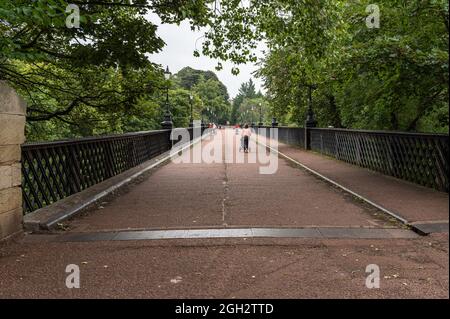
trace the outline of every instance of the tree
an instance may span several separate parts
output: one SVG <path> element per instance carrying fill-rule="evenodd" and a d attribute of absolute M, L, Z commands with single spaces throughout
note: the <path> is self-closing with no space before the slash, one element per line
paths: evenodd
<path fill-rule="evenodd" d="M 80 8 L 80 28 L 66 28 L 66 0 L 2 0 L 0 10 L 0 79 L 7 79 L 31 105 L 28 121 L 59 121 L 71 126 L 85 123 L 70 123 L 70 113 L 92 111 L 93 118 L 115 112 L 122 113 L 139 105 L 139 100 L 144 96 L 151 98 L 162 84 L 162 69 L 148 60 L 147 55 L 159 51 L 165 43 L 156 34 L 156 26 L 144 18 L 149 11 L 156 13 L 164 23 L 178 23 L 185 20 L 189 21 L 193 30 L 206 27 L 201 53 L 215 59 L 232 61 L 237 65 L 257 60 L 253 50 L 262 39 L 270 49 L 259 73 L 264 79 L 273 114 L 286 123 L 302 123 L 304 118 L 306 90 L 303 85 L 314 83 L 318 85 L 314 98 L 320 125 L 385 129 L 448 131 L 448 14 L 448 1 L 440 0 L 381 0 L 382 23 L 380 29 L 370 29 L 365 25 L 367 1 L 272 0 L 243 2 L 234 0 L 125 0 L 113 1 L 79 0 L 69 1 Z M 193 78 L 181 76 L 180 86 L 187 90 L 200 85 L 198 73 L 186 70 Z M 216 99 L 217 108 L 225 110 L 226 102 Z M 205 81 L 213 80 L 212 74 L 201 74 Z M 231 71 L 235 74 L 240 71 L 236 67 Z M 111 117 L 110 125 L 117 125 Z M 227 91 L 221 87 L 222 96 Z M 208 98 L 208 104 L 216 100 Z"/>
<path fill-rule="evenodd" d="M 349 24 L 348 32 L 354 36 L 345 43 L 352 54 L 341 63 L 343 71 L 340 76 L 343 82 L 336 100 L 340 105 L 344 125 L 360 128 L 414 131 L 448 132 L 448 1 L 422 1 L 416 0 L 407 2 L 397 1 L 382 1 L 380 5 L 383 15 L 383 27 L 375 30 L 366 28 L 362 24 L 364 4 L 354 4 L 348 8 L 346 13 L 354 23 Z M 437 119 L 430 126 L 432 118 Z"/>
<path fill-rule="evenodd" d="M 261 111 L 262 120 L 263 124 L 269 124 L 271 121 L 271 115 L 269 105 L 265 98 L 261 97 L 255 97 L 253 98 L 244 98 L 238 110 L 237 122 L 242 123 L 251 123 L 258 124 L 260 121 L 260 107 Z"/>
<path fill-rule="evenodd" d="M 64 135 L 70 132 L 74 136 L 119 130 L 118 118 L 130 109 L 134 108 L 143 94 L 152 94 L 161 81 L 163 72 L 147 60 L 145 53 L 157 52 L 165 43 L 155 35 L 156 27 L 141 17 L 139 9 L 131 7 L 97 5 L 92 1 L 78 2 L 81 14 L 80 22 L 82 27 L 69 29 L 65 26 L 67 1 L 46 0 L 28 1 L 22 0 L 16 1 L 4 0 L 0 9 L 0 79 L 8 80 L 28 102 L 27 119 L 29 137 L 41 137 L 37 132 L 44 132 L 47 120 L 54 122 L 48 127 L 53 127 L 57 122 L 66 129 L 60 134 Z"/>
<path fill-rule="evenodd" d="M 228 98 L 228 93 L 223 91 L 223 84 L 219 81 L 215 80 L 211 78 L 207 80 L 201 75 L 199 82 L 193 87 L 193 91 L 199 96 L 203 103 L 205 110 L 208 109 L 206 114 L 208 122 L 215 122 L 226 123 L 229 119 L 231 109 L 230 104 Z"/>
<path fill-rule="evenodd" d="M 259 96 L 256 92 L 255 86 L 253 80 L 250 78 L 248 82 L 246 82 L 242 83 L 237 95 L 233 100 L 233 103 L 231 113 L 231 121 L 232 123 L 236 123 L 239 117 L 238 113 L 241 106 L 241 105 L 245 99 L 251 99 L 262 96 L 260 92 L 259 91 Z"/>
<path fill-rule="evenodd" d="M 307 84 L 318 84 L 313 94 L 314 108 L 320 126 L 328 126 L 373 129 L 443 132 L 448 132 L 448 1 L 420 1 L 384 1 L 378 2 L 382 15 L 381 29 L 370 29 L 366 25 L 367 14 L 365 10 L 370 1 L 352 1 L 346 2 L 334 1 L 334 13 L 329 19 L 329 23 L 322 29 L 328 40 L 328 44 L 321 53 L 309 51 L 300 37 L 291 45 L 287 44 L 281 45 L 278 39 L 274 41 L 270 51 L 261 63 L 258 75 L 263 78 L 273 113 L 285 123 L 303 124 L 307 106 Z"/>

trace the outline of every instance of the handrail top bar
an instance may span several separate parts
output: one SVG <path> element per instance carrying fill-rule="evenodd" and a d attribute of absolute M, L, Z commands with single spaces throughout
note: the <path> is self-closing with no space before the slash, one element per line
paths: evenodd
<path fill-rule="evenodd" d="M 135 132 L 131 132 L 119 134 L 111 134 L 87 137 L 66 139 L 51 141 L 31 142 L 22 144 L 22 147 L 32 147 L 47 146 L 64 145 L 80 143 L 101 141 L 112 140 L 123 138 L 132 137 L 153 135 L 161 133 L 169 132 L 172 130 L 167 129 L 163 130 L 155 130 Z"/>
<path fill-rule="evenodd" d="M 304 129 L 304 127 L 300 127 L 284 126 L 279 126 L 281 125 L 275 126 L 267 125 L 259 126 L 255 125 L 254 128 L 280 128 L 297 129 Z"/>
<path fill-rule="evenodd" d="M 338 131 L 345 132 L 353 133 L 351 132 L 360 133 L 370 134 L 397 135 L 422 136 L 439 137 L 449 137 L 449 134 L 441 133 L 432 133 L 410 132 L 397 131 L 377 130 L 366 130 L 356 129 L 334 128 L 322 128 L 314 127 L 316 128 L 311 127 L 310 130 Z M 304 129 L 304 127 L 277 126 L 275 127 L 270 126 L 255 126 L 256 128 L 260 127 L 261 128 L 275 128 L 296 129 Z"/>
<path fill-rule="evenodd" d="M 373 134 L 394 135 L 405 135 L 416 136 L 445 137 L 449 138 L 449 134 L 441 133 L 431 133 L 409 132 L 398 131 L 376 130 L 366 130 L 354 129 L 332 128 L 310 128 L 308 129 L 314 130 L 335 131 L 347 132 L 351 133 L 353 132 L 358 133 Z"/>

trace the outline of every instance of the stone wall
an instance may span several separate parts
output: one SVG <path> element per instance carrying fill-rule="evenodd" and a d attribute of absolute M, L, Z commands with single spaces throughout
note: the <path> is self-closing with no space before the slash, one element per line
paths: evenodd
<path fill-rule="evenodd" d="M 7 85 L 4 81 L 0 81 L 0 241 L 22 231 L 22 222 L 23 218 L 22 205 L 21 178 L 21 166 L 20 162 L 21 156 L 21 150 L 20 146 L 24 141 L 25 120 L 26 106 L 24 100 L 20 98 L 12 88 Z"/>

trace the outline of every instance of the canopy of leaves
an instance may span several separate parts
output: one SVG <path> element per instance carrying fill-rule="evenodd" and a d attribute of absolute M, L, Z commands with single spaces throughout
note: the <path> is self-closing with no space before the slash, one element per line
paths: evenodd
<path fill-rule="evenodd" d="M 285 45 L 274 48 L 266 56 L 258 73 L 264 80 L 273 113 L 287 124 L 292 123 L 303 124 L 308 102 L 308 84 L 317 84 L 318 89 L 314 91 L 313 104 L 320 126 L 412 131 L 448 132 L 448 1 L 398 1 L 388 0 L 377 2 L 380 8 L 380 28 L 367 28 L 366 23 L 368 1 L 334 1 L 335 13 L 324 33 L 332 35 L 321 56 L 309 54 L 304 42 L 300 40 L 293 46 Z"/>
<path fill-rule="evenodd" d="M 144 125 L 141 118 L 137 117 L 128 125 L 119 120 L 143 111 L 142 105 L 161 100 L 161 92 L 166 85 L 162 76 L 162 69 L 148 61 L 147 55 L 160 51 L 165 42 L 156 35 L 157 27 L 144 17 L 148 12 L 156 13 L 164 23 L 177 23 L 188 19 L 194 28 L 215 24 L 215 16 L 219 16 L 215 1 L 205 0 L 188 1 L 180 0 L 128 0 L 110 1 L 82 0 L 0 0 L 0 80 L 7 80 L 28 101 L 27 128 L 29 139 L 53 137 L 54 128 L 58 127 L 61 135 L 82 135 L 124 130 L 133 127 L 132 123 L 142 123 L 135 128 L 154 127 L 160 118 L 147 118 L 148 125 Z M 191 82 L 189 72 L 194 70 L 187 69 L 180 73 L 181 87 L 189 90 L 196 86 L 214 113 L 216 119 L 226 119 L 229 114 L 227 89 L 212 72 L 195 71 Z M 69 13 L 66 9 L 69 3 L 78 5 L 80 14 L 80 28 L 68 28 L 65 23 Z M 160 116 L 160 112 L 150 111 L 147 115 Z M 238 6 L 232 5 L 229 10 L 236 10 Z M 213 91 L 208 92 L 209 85 Z"/>
<path fill-rule="evenodd" d="M 228 99 L 228 94 L 225 86 L 219 81 L 212 78 L 208 79 L 202 76 L 201 77 L 197 84 L 193 85 L 193 90 L 200 98 L 203 103 L 204 111 L 205 121 L 212 122 L 225 123 L 229 120 L 229 116 L 231 111 L 231 107 L 230 103 Z"/>
<path fill-rule="evenodd" d="M 117 129 L 117 118 L 136 107 L 143 94 L 155 92 L 161 83 L 162 73 L 159 67 L 149 62 L 145 54 L 157 52 L 163 47 L 164 43 L 156 34 L 156 26 L 142 17 L 143 11 L 137 7 L 98 4 L 94 1 L 75 2 L 80 6 L 80 28 L 67 28 L 66 23 L 68 2 L 60 0 L 2 0 L 0 8 L 0 79 L 7 80 L 28 102 L 27 117 L 29 137 L 34 129 L 36 137 L 45 136 L 45 124 L 39 122 L 53 121 L 48 127 L 60 126 L 62 136 L 66 133 L 65 127 L 71 126 L 73 135 L 80 135 Z"/>
<path fill-rule="evenodd" d="M 160 104 L 164 82 L 161 68 L 148 60 L 148 54 L 159 52 L 165 43 L 157 34 L 157 27 L 144 17 L 151 12 L 157 14 L 164 23 L 179 23 L 187 19 L 193 29 L 206 28 L 200 52 L 214 59 L 233 61 L 236 65 L 256 61 L 255 49 L 260 41 L 264 41 L 269 49 L 258 73 L 264 81 L 271 107 L 270 113 L 286 124 L 302 124 L 305 117 L 308 84 L 318 84 L 313 97 L 314 107 L 320 124 L 356 128 L 446 132 L 448 128 L 448 0 L 380 0 L 381 24 L 380 29 L 369 29 L 366 25 L 368 0 L 331 0 L 327 1 L 307 0 L 191 0 L 106 0 L 0 0 L 0 79 L 8 80 L 29 102 L 28 123 L 36 127 L 50 121 L 53 126 L 78 126 L 81 133 L 130 128 L 139 116 L 128 124 L 118 121 L 124 114 L 135 116 L 136 112 L 146 112 L 149 118 L 141 127 L 153 126 L 159 120 L 150 116 L 161 116 L 155 106 Z M 230 111 L 226 89 L 210 72 L 184 69 L 176 80 L 173 94 L 183 96 L 186 92 L 176 90 L 194 90 L 197 98 L 205 103 L 206 116 L 212 120 L 238 119 L 238 111 L 245 98 L 239 95 Z M 80 28 L 68 28 L 66 8 L 69 2 L 80 6 Z M 98 123 L 95 127 L 87 125 L 89 119 Z M 236 74 L 240 71 L 235 67 L 232 72 Z"/>
<path fill-rule="evenodd" d="M 191 67 L 185 67 L 176 74 L 175 80 L 179 86 L 187 90 L 193 89 L 196 85 L 202 81 L 207 81 L 211 80 L 213 82 L 217 82 L 220 90 L 220 94 L 227 100 L 229 99 L 228 91 L 226 86 L 219 80 L 216 74 L 212 71 L 205 71 L 192 69 Z"/>
<path fill-rule="evenodd" d="M 241 111 L 241 106 L 245 99 L 249 99 L 262 98 L 263 96 L 261 92 L 256 93 L 255 85 L 252 79 L 250 78 L 248 82 L 242 83 L 238 93 L 236 97 L 233 99 L 232 110 L 230 118 L 232 123 L 237 123 L 239 118 L 240 118 L 239 114 Z"/>
<path fill-rule="evenodd" d="M 261 121 L 263 124 L 268 125 L 271 123 L 271 115 L 269 105 L 267 101 L 264 97 L 260 96 L 261 97 L 244 98 L 238 109 L 237 114 L 237 118 L 236 122 L 243 124 L 257 124 Z"/>

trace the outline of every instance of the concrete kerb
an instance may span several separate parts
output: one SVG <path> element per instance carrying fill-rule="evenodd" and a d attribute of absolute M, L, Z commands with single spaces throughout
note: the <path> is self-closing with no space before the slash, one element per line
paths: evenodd
<path fill-rule="evenodd" d="M 128 177 L 129 173 L 137 168 L 131 169 L 80 192 L 67 197 L 43 208 L 37 210 L 24 216 L 24 230 L 32 232 L 47 231 L 53 229 L 60 223 L 74 216 L 91 207 L 107 196 L 115 192 L 121 188 L 132 182 L 150 170 L 166 162 L 178 154 L 171 154 L 171 151 L 167 151 L 159 156 L 140 165 L 138 171 Z M 202 140 L 205 136 L 201 136 L 192 141 L 185 146 L 180 148 L 179 152 L 186 150 Z"/>
<path fill-rule="evenodd" d="M 449 225 L 448 221 L 432 221 L 428 222 L 415 222 L 410 225 L 413 230 L 417 233 L 423 236 L 426 236 L 432 233 L 448 233 L 449 231 Z"/>
<path fill-rule="evenodd" d="M 358 239 L 413 239 L 420 236 L 410 230 L 400 229 L 358 228 L 333 227 L 293 228 L 251 227 L 249 228 L 213 228 L 191 229 L 155 230 L 131 230 L 119 231 L 97 232 L 87 232 L 64 234 L 53 239 L 55 242 L 78 242 L 101 241 L 124 241 L 172 239 L 191 239 L 238 238 L 298 238 L 339 239 L 347 239 L 351 238 Z"/>

